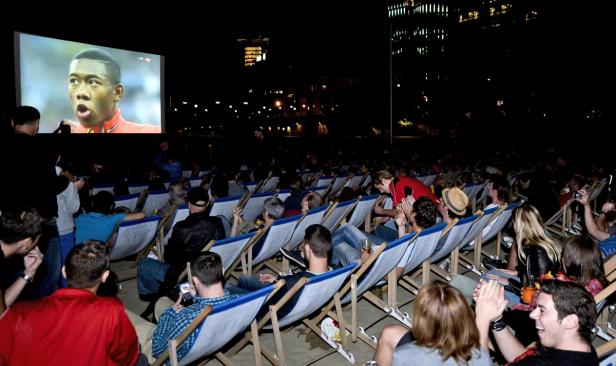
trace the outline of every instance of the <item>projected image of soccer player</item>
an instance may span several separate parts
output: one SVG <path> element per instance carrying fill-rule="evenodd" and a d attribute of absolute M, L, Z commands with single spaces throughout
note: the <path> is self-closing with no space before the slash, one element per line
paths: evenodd
<path fill-rule="evenodd" d="M 124 93 L 124 87 L 121 82 L 121 72 L 119 63 L 106 51 L 95 48 L 88 48 L 77 53 L 73 58 L 69 66 L 68 89 L 70 100 L 78 121 L 66 121 L 71 127 L 71 132 L 76 133 L 160 133 L 162 129 L 158 126 L 128 121 L 122 117 L 119 103 Z"/>

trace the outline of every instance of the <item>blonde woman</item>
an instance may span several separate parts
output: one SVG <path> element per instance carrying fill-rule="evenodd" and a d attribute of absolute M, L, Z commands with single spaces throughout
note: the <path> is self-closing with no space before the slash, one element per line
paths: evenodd
<path fill-rule="evenodd" d="M 412 331 L 400 325 L 389 325 L 381 333 L 374 358 L 379 366 L 404 365 L 417 361 L 424 365 L 470 366 L 491 365 L 489 351 L 481 348 L 480 343 L 479 333 L 473 312 L 462 294 L 458 290 L 447 284 L 438 282 L 434 282 L 423 287 L 419 292 L 415 300 L 412 313 Z"/>
<path fill-rule="evenodd" d="M 511 249 L 507 269 L 511 274 L 516 275 L 520 278 L 524 276 L 531 276 L 538 280 L 541 275 L 550 272 L 554 273 L 560 266 L 561 248 L 560 244 L 552 239 L 545 231 L 543 221 L 539 212 L 534 206 L 528 204 L 524 204 L 516 209 L 513 214 L 513 227 L 516 234 L 516 239 Z"/>

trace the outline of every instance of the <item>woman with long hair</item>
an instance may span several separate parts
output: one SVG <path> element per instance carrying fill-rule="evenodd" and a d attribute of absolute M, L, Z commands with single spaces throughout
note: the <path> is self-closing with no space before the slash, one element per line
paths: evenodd
<path fill-rule="evenodd" d="M 594 296 L 607 286 L 608 282 L 603 271 L 603 261 L 599 250 L 597 246 L 589 236 L 585 235 L 570 238 L 564 243 L 562 254 L 562 269 L 566 277 L 584 287 Z M 561 276 L 557 275 L 557 279 L 564 280 Z"/>
<path fill-rule="evenodd" d="M 388 326 L 381 332 L 374 357 L 379 366 L 398 365 L 406 365 L 415 360 L 428 365 L 450 365 L 462 366 L 491 365 L 488 350 L 481 349 L 478 329 L 475 323 L 474 313 L 462 294 L 456 289 L 448 284 L 438 282 L 434 282 L 421 288 L 415 300 L 412 313 L 412 331 L 400 325 Z"/>
<path fill-rule="evenodd" d="M 513 212 L 513 227 L 516 235 L 514 243 L 511 248 L 507 270 L 514 271 L 518 270 L 516 274 L 521 278 L 525 275 L 530 276 L 538 280 L 540 276 L 559 268 L 561 253 L 561 248 L 558 242 L 554 241 L 547 233 L 544 227 L 543 221 L 539 212 L 534 206 L 527 204 L 523 204 Z"/>

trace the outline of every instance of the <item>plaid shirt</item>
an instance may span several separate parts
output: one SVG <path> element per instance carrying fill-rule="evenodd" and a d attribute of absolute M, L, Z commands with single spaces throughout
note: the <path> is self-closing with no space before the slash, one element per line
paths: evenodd
<path fill-rule="evenodd" d="M 159 357 L 167 348 L 170 340 L 179 336 L 207 305 L 218 305 L 240 296 L 236 294 L 230 294 L 226 289 L 224 296 L 216 298 L 204 298 L 197 296 L 194 297 L 194 303 L 178 312 L 169 307 L 161 316 L 153 336 L 152 343 L 152 352 L 154 357 Z M 182 359 L 192 347 L 198 336 L 198 330 L 190 334 L 177 350 L 178 360 Z"/>

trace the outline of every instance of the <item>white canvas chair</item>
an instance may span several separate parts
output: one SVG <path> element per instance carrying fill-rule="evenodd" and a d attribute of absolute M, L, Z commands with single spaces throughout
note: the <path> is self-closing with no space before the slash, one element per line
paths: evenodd
<path fill-rule="evenodd" d="M 257 331 L 263 329 L 271 329 L 274 334 L 276 353 L 273 353 L 261 345 L 260 351 L 272 365 L 286 365 L 281 333 L 280 329 L 301 320 L 307 327 L 329 343 L 327 337 L 323 335 L 319 325 L 306 318 L 311 314 L 321 309 L 333 297 L 338 297 L 337 292 L 356 267 L 357 263 L 352 263 L 347 266 L 308 278 L 301 278 L 276 304 L 270 305 L 268 314 L 257 323 Z M 278 312 L 282 306 L 300 291 L 296 303 L 291 311 L 282 318 L 278 318 Z M 258 342 L 258 338 L 253 333 L 248 335 L 230 350 L 230 354 L 235 354 L 249 342 Z M 342 349 L 340 354 L 344 356 L 347 361 L 355 363 L 353 354 L 347 353 Z"/>
<path fill-rule="evenodd" d="M 183 170 L 182 173 L 182 178 L 190 178 L 192 174 L 192 170 Z"/>
<path fill-rule="evenodd" d="M 458 273 L 457 269 L 459 256 L 459 248 L 461 245 L 462 241 L 471 228 L 474 222 L 480 218 L 483 214 L 480 210 L 479 212 L 467 218 L 457 219 L 455 224 L 448 233 L 440 238 L 437 245 L 437 249 L 430 258 L 431 267 L 431 271 L 449 281 Z M 441 260 L 448 255 L 451 255 L 450 273 L 445 271 L 438 266 L 434 264 Z"/>
<path fill-rule="evenodd" d="M 388 304 L 368 290 L 382 283 L 384 278 L 394 271 L 393 277 L 388 277 L 394 281 L 390 285 L 396 286 L 395 269 L 416 233 L 411 233 L 389 243 L 383 243 L 374 249 L 373 253 L 361 266 L 356 272 L 352 274 L 350 279 L 339 292 L 340 305 L 351 305 L 351 323 L 347 323 L 345 319 L 336 315 L 331 311 L 337 305 L 333 299 L 314 320 L 319 323 L 327 315 L 337 320 L 352 336 L 352 341 L 356 343 L 357 337 L 374 348 L 376 347 L 376 337 L 368 336 L 366 330 L 371 326 L 363 327 L 358 326 L 357 304 L 362 297 L 387 314 L 392 311 Z M 337 347 L 342 347 L 341 343 L 337 343 Z"/>
<path fill-rule="evenodd" d="M 193 362 L 210 356 L 220 349 L 249 326 L 255 319 L 259 310 L 277 289 L 281 287 L 284 282 L 275 284 L 234 299 L 219 305 L 207 306 L 178 337 L 169 341 L 169 347 L 152 365 L 162 366 L 169 358 L 171 365 L 187 365 Z M 177 360 L 177 350 L 188 336 L 195 331 L 199 332 L 196 340 L 186 355 L 181 359 Z M 230 360 L 219 351 L 214 356 L 225 365 L 232 364 Z M 255 356 L 260 359 L 260 354 L 256 353 L 258 347 L 255 347 Z"/>
<path fill-rule="evenodd" d="M 238 206 L 241 200 L 245 196 L 241 195 L 236 196 L 218 198 L 213 202 L 211 206 L 209 216 L 223 216 L 230 223 L 232 223 L 233 215 L 233 209 Z"/>
<path fill-rule="evenodd" d="M 144 183 L 139 183 L 135 184 L 129 184 L 128 187 L 129 193 L 132 194 L 140 193 L 145 191 L 148 189 L 148 185 Z"/>
<path fill-rule="evenodd" d="M 279 181 L 279 176 L 271 176 L 271 177 L 267 179 L 264 183 L 259 189 L 259 193 L 273 192 L 275 191 L 278 185 Z"/>
<path fill-rule="evenodd" d="M 189 180 L 191 188 L 193 188 L 197 187 L 201 185 L 202 178 L 200 175 L 199 177 L 191 178 Z"/>
<path fill-rule="evenodd" d="M 334 180 L 334 176 L 321 176 L 313 182 L 312 186 L 314 187 L 331 186 L 331 185 Z"/>
<path fill-rule="evenodd" d="M 209 250 L 218 254 L 219 254 L 222 260 L 223 268 L 223 272 L 225 273 L 234 266 L 233 265 L 248 246 L 250 242 L 255 236 L 256 232 L 249 233 L 226 239 L 218 240 L 214 244 Z"/>
<path fill-rule="evenodd" d="M 262 193 L 252 194 L 248 199 L 245 204 L 243 208 L 243 217 L 245 221 L 250 222 L 254 222 L 257 216 L 263 212 L 264 205 L 264 201 L 275 196 L 275 194 L 270 192 Z"/>
<path fill-rule="evenodd" d="M 116 207 L 124 207 L 128 208 L 132 213 L 136 210 L 137 204 L 141 195 L 140 193 L 134 193 L 136 194 L 131 194 L 124 196 L 116 197 L 114 198 L 115 206 Z"/>
<path fill-rule="evenodd" d="M 383 199 L 384 196 L 376 195 L 372 195 L 363 197 L 362 196 L 355 206 L 350 218 L 349 217 L 348 223 L 358 228 L 363 222 L 365 231 L 370 231 L 370 215 L 372 211 L 374 206 L 378 203 L 379 199 Z"/>
<path fill-rule="evenodd" d="M 322 198 L 329 187 L 327 186 L 319 186 L 317 187 L 311 187 L 306 189 L 307 192 L 314 192 L 319 193 L 319 194 Z"/>
<path fill-rule="evenodd" d="M 247 250 L 247 259 L 245 260 L 246 266 L 243 273 L 252 275 L 260 267 L 253 269 L 255 266 L 265 262 L 280 250 L 290 239 L 298 223 L 303 216 L 302 214 L 276 220 L 259 241 L 252 245 Z M 258 242 L 263 242 L 259 251 L 253 257 L 252 249 Z M 277 272 L 281 269 L 275 267 L 272 269 Z"/>
<path fill-rule="evenodd" d="M 344 186 L 350 178 L 348 176 L 344 176 L 340 175 L 342 176 L 336 176 L 331 185 L 331 188 L 329 192 L 328 197 L 336 197 L 340 191 Z M 323 184 L 319 184 L 320 187 Z"/>
<path fill-rule="evenodd" d="M 288 242 L 286 243 L 285 248 L 290 250 L 296 248 L 303 240 L 305 235 L 305 231 L 308 226 L 315 224 L 320 224 L 323 218 L 325 213 L 329 207 L 328 205 L 323 205 L 323 206 L 309 210 L 301 219 L 296 226 L 292 235 Z M 285 258 L 283 260 L 283 269 L 289 267 L 284 265 Z"/>
<path fill-rule="evenodd" d="M 499 207 L 493 207 L 484 211 L 482 216 L 478 219 L 474 221 L 461 243 L 459 248 L 462 248 L 474 241 L 473 253 L 473 257 L 469 258 L 464 255 L 460 255 L 459 258 L 464 264 L 466 268 L 481 276 L 481 239 L 483 229 L 504 210 L 507 206 L 501 206 Z"/>
<path fill-rule="evenodd" d="M 411 241 L 400 261 L 396 266 L 405 268 L 398 283 L 404 288 L 416 296 L 421 285 L 416 283 L 409 274 L 418 269 L 426 262 L 422 269 L 423 282 L 429 281 L 430 274 L 428 261 L 435 249 L 442 234 L 443 230 L 447 227 L 447 223 L 440 223 L 419 232 Z M 401 322 L 410 327 L 411 323 L 409 316 L 400 312 L 397 297 L 397 286 L 388 286 L 388 295 L 389 305 L 392 309 L 390 315 Z"/>
<path fill-rule="evenodd" d="M 169 195 L 168 191 L 164 190 L 158 190 L 156 191 L 152 191 L 148 193 L 145 199 L 145 202 L 141 211 L 145 213 L 147 217 L 154 215 L 169 202 Z"/>
<path fill-rule="evenodd" d="M 310 177 L 314 176 L 315 172 L 310 171 L 310 170 L 307 169 L 302 173 L 301 178 L 303 183 L 306 183 Z"/>
<path fill-rule="evenodd" d="M 333 233 L 337 227 L 338 227 L 353 209 L 359 200 L 360 199 L 353 199 L 343 202 L 336 202 L 325 214 L 322 223 L 323 227 L 324 226 Z"/>
<path fill-rule="evenodd" d="M 157 233 L 158 225 L 161 218 L 156 216 L 140 220 L 128 221 L 122 221 L 118 226 L 116 234 L 111 237 L 111 241 L 110 260 L 116 260 L 121 259 L 139 252 L 149 245 L 154 239 Z"/>
<path fill-rule="evenodd" d="M 505 209 L 501 211 L 499 215 L 492 220 L 491 219 L 492 225 L 490 230 L 485 233 L 482 233 L 481 240 L 481 244 L 486 243 L 496 236 L 497 238 L 496 255 L 494 256 L 484 251 L 482 254 L 493 259 L 497 259 L 500 258 L 501 247 L 502 231 L 511 219 L 512 213 L 516 208 L 520 207 L 523 201 L 511 203 Z"/>
<path fill-rule="evenodd" d="M 254 193 L 257 187 L 257 182 L 249 182 L 245 183 L 245 185 L 246 189 L 247 188 L 250 193 Z"/>
<path fill-rule="evenodd" d="M 172 222 L 169 230 L 163 231 L 162 242 L 162 246 L 166 245 L 173 232 L 173 228 L 177 222 L 181 221 L 187 218 L 189 215 L 188 205 L 184 204 L 176 208 L 175 212 L 173 214 L 172 218 Z"/>
<path fill-rule="evenodd" d="M 353 189 L 358 189 L 360 185 L 360 184 L 364 179 L 365 175 L 363 174 L 356 174 L 352 176 L 345 185 L 347 187 L 349 187 Z"/>
<path fill-rule="evenodd" d="M 466 185 L 463 189 L 464 193 L 466 194 L 468 198 L 469 206 L 470 206 L 472 211 L 474 212 L 476 208 L 477 196 L 481 189 L 486 187 L 488 183 L 476 183 L 478 184 Z"/>
<path fill-rule="evenodd" d="M 278 190 L 276 197 L 280 199 L 283 203 L 291 194 L 291 193 L 289 189 L 281 189 L 283 190 Z"/>
<path fill-rule="evenodd" d="M 106 191 L 111 193 L 113 196 L 114 192 L 113 190 L 114 186 L 113 184 L 102 184 L 100 185 L 94 185 L 91 191 L 91 195 L 93 196 L 102 191 Z"/>

